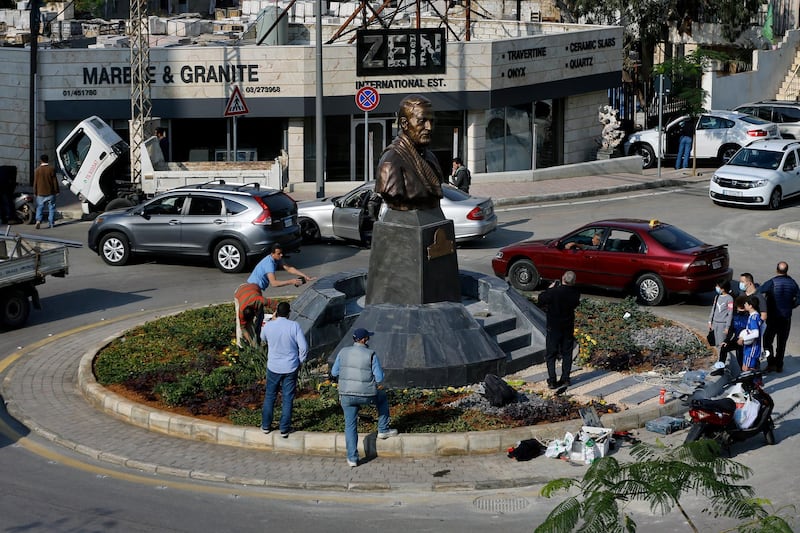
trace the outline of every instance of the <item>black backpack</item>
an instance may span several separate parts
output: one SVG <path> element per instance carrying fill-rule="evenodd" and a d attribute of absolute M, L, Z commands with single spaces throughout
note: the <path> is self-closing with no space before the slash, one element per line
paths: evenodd
<path fill-rule="evenodd" d="M 487 374 L 484 381 L 484 395 L 493 407 L 501 407 L 516 400 L 517 396 L 517 392 L 503 380 L 494 374 Z"/>

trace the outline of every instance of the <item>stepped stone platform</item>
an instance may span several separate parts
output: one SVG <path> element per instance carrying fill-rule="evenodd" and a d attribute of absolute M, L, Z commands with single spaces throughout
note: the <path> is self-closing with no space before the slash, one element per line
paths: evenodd
<path fill-rule="evenodd" d="M 385 382 L 388 387 L 411 387 L 462 386 L 482 381 L 488 372 L 502 376 L 542 362 L 545 350 L 545 314 L 500 278 L 464 270 L 459 271 L 461 302 L 443 302 L 415 305 L 387 304 L 365 305 L 368 272 L 364 269 L 332 275 L 318 280 L 298 297 L 293 306 L 291 318 L 299 322 L 309 342 L 311 357 L 333 359 L 338 350 L 352 343 L 352 330 L 360 326 L 376 333 L 369 343 L 379 356 L 386 375 Z"/>

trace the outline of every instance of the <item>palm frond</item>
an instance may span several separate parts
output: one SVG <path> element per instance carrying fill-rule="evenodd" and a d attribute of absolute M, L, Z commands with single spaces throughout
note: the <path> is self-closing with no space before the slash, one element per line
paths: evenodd
<path fill-rule="evenodd" d="M 574 497 L 570 497 L 559 504 L 551 511 L 545 520 L 533 531 L 536 533 L 568 533 L 573 531 L 581 517 L 582 506 L 578 499 Z"/>
<path fill-rule="evenodd" d="M 569 490 L 570 488 L 578 483 L 575 479 L 569 478 L 557 478 L 549 482 L 541 489 L 540 494 L 544 497 L 549 498 L 556 492 L 564 490 Z"/>

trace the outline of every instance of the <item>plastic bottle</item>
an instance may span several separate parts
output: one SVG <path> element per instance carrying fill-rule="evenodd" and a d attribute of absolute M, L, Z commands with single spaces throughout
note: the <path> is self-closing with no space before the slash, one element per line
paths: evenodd
<path fill-rule="evenodd" d="M 662 388 L 660 391 L 659 396 L 659 404 L 665 404 L 666 396 L 666 389 Z"/>

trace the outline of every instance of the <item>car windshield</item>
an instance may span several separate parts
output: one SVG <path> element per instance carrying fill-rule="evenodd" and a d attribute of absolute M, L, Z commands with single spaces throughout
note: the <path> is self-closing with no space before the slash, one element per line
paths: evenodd
<path fill-rule="evenodd" d="M 649 231 L 649 235 L 660 244 L 671 251 L 677 251 L 689 249 L 701 246 L 705 243 L 674 226 L 665 225 L 661 225 Z"/>
<path fill-rule="evenodd" d="M 736 153 L 727 163 L 729 165 L 758 168 L 767 169 L 777 169 L 780 165 L 783 156 L 783 152 L 766 150 L 751 148 L 743 148 Z"/>

